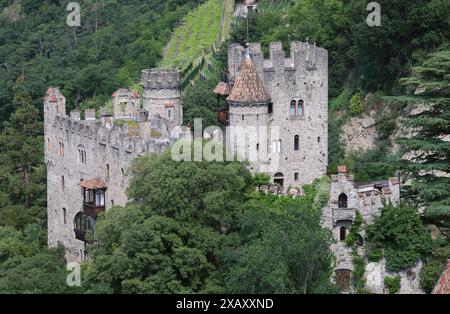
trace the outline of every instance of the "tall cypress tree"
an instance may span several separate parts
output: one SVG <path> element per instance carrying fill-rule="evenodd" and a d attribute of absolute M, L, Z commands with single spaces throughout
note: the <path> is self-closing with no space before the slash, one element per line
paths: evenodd
<path fill-rule="evenodd" d="M 447 230 L 450 226 L 450 128 L 450 48 L 447 47 L 431 54 L 420 66 L 413 67 L 411 76 L 402 80 L 403 84 L 415 88 L 413 95 L 403 96 L 396 99 L 406 102 L 414 109 L 406 119 L 406 123 L 411 129 L 413 137 L 399 139 L 399 144 L 404 148 L 406 152 L 410 152 L 413 157 L 408 160 L 402 161 L 403 168 L 413 179 L 408 191 L 410 197 L 420 205 L 425 207 L 424 217 L 427 222 L 434 223 L 443 230 Z"/>
<path fill-rule="evenodd" d="M 2 132 L 0 134 L 0 165 L 2 181 L 0 185 L 1 190 L 8 195 L 9 202 L 13 205 L 20 205 L 27 209 L 37 205 L 43 205 L 45 190 L 45 182 L 43 156 L 43 126 L 40 118 L 38 109 L 33 106 L 31 98 L 24 86 L 23 78 L 19 78 L 13 87 L 14 97 L 13 106 L 17 108 L 8 121 L 4 123 Z"/>

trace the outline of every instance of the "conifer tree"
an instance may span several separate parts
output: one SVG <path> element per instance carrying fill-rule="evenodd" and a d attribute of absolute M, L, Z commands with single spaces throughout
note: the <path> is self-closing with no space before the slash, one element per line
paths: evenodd
<path fill-rule="evenodd" d="M 435 224 L 444 230 L 450 227 L 450 137 L 450 49 L 447 47 L 429 55 L 427 59 L 419 66 L 413 67 L 411 76 L 402 80 L 402 84 L 416 88 L 413 95 L 398 97 L 397 99 L 408 103 L 413 110 L 406 120 L 406 125 L 412 129 L 413 137 L 399 139 L 399 142 L 406 152 L 410 152 L 413 157 L 406 161 L 402 161 L 405 172 L 413 178 L 411 186 L 407 191 L 409 195 L 421 205 L 425 207 L 425 220 Z"/>
<path fill-rule="evenodd" d="M 4 122 L 4 127 L 0 135 L 0 167 L 2 170 L 2 180 L 1 189 L 9 194 L 9 201 L 14 205 L 21 205 L 26 208 L 36 205 L 34 201 L 38 198 L 42 198 L 45 189 L 42 175 L 43 161 L 43 131 L 38 109 L 32 105 L 32 101 L 23 84 L 23 78 L 19 78 L 16 82 L 13 88 L 14 94 L 14 105 L 17 109 L 11 116 L 8 122 Z"/>

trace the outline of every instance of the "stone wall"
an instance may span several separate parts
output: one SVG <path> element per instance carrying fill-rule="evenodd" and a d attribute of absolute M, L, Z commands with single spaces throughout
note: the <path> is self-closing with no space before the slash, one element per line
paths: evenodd
<path fill-rule="evenodd" d="M 125 191 L 129 181 L 128 170 L 134 158 L 152 153 L 159 154 L 170 145 L 171 139 L 168 135 L 171 133 L 170 125 L 165 119 L 157 117 L 135 122 L 139 125 L 136 129 L 132 129 L 126 125 L 119 126 L 114 124 L 114 117 L 107 115 L 97 120 L 95 111 L 89 110 L 85 111 L 85 119 L 81 121 L 79 112 L 75 111 L 71 112 L 70 116 L 66 114 L 65 98 L 57 88 L 49 88 L 44 100 L 45 157 L 47 168 L 48 238 L 48 246 L 55 246 L 60 242 L 66 247 L 68 261 L 85 259 L 84 253 L 85 243 L 75 238 L 74 227 L 74 219 L 77 213 L 83 212 L 83 199 L 81 181 L 98 178 L 106 183 L 105 205 L 107 210 L 113 206 L 125 205 L 127 201 Z M 154 137 L 155 133 L 162 135 Z"/>

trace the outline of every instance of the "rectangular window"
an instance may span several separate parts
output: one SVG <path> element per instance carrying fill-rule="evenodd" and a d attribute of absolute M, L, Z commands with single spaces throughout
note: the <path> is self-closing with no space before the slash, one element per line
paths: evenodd
<path fill-rule="evenodd" d="M 299 174 L 300 173 L 296 172 L 294 174 L 294 181 L 298 182 L 299 178 Z"/>
<path fill-rule="evenodd" d="M 105 196 L 104 191 L 97 191 L 95 197 L 96 195 L 96 199 L 95 202 L 96 206 L 104 206 L 105 202 Z"/>
<path fill-rule="evenodd" d="M 273 140 L 272 145 L 272 153 L 281 153 L 281 140 Z"/>
<path fill-rule="evenodd" d="M 269 103 L 268 106 L 268 113 L 271 114 L 273 113 L 273 103 Z"/>

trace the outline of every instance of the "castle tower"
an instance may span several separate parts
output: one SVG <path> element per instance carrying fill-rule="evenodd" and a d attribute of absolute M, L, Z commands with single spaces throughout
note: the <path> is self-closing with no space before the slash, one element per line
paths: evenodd
<path fill-rule="evenodd" d="M 328 161 L 328 54 L 326 50 L 307 43 L 292 42 L 289 59 L 286 57 L 281 43 L 270 43 L 270 59 L 264 59 L 260 44 L 250 44 L 248 50 L 238 44 L 230 45 L 228 54 L 229 78 L 232 87 L 231 94 L 227 100 L 230 106 L 230 126 L 241 126 L 248 130 L 254 127 L 258 130 L 256 143 L 245 144 L 250 151 L 255 148 L 251 145 L 256 145 L 256 160 L 249 159 L 251 172 L 263 172 L 269 174 L 274 182 L 284 186 L 311 183 L 314 179 L 325 175 Z M 241 132 L 240 138 L 252 137 Z M 267 132 L 263 132 L 262 126 L 267 127 Z M 235 137 L 240 135 L 234 132 Z M 233 134 L 232 129 L 229 134 Z"/>
<path fill-rule="evenodd" d="M 168 120 L 172 127 L 181 125 L 183 120 L 183 112 L 180 86 L 181 80 L 181 73 L 177 70 L 162 70 L 152 69 L 150 70 L 143 70 L 141 83 L 144 87 L 143 100 L 143 110 L 148 112 L 149 117 L 157 115 Z"/>
<path fill-rule="evenodd" d="M 113 114 L 115 118 L 120 119 L 125 119 L 136 118 L 140 109 L 140 97 L 139 93 L 133 90 L 129 89 L 124 89 L 122 88 L 118 90 L 113 94 Z"/>

